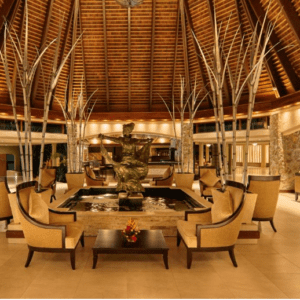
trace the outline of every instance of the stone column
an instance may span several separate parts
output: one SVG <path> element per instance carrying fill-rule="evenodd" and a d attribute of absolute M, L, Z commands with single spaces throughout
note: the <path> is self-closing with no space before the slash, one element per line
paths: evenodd
<path fill-rule="evenodd" d="M 261 167 L 264 168 L 266 167 L 266 144 L 262 144 L 261 147 Z"/>
<path fill-rule="evenodd" d="M 209 162 L 209 153 L 210 147 L 206 145 L 205 146 L 205 155 L 206 153 L 205 158 L 206 162 Z"/>
<path fill-rule="evenodd" d="M 203 166 L 204 164 L 204 154 L 203 147 L 203 143 L 199 143 L 199 166 Z"/>

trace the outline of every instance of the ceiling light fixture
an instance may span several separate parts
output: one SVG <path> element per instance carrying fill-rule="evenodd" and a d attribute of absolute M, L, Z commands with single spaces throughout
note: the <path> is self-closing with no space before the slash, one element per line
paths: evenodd
<path fill-rule="evenodd" d="M 117 3 L 124 7 L 134 7 L 139 5 L 143 3 L 143 0 L 115 0 Z"/>

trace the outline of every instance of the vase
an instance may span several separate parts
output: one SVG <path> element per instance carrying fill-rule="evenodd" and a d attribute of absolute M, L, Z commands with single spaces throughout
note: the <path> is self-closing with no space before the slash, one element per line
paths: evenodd
<path fill-rule="evenodd" d="M 175 179 L 176 187 L 183 188 L 187 188 L 191 190 L 192 190 L 192 186 L 194 181 L 194 174 L 192 173 L 175 173 Z"/>

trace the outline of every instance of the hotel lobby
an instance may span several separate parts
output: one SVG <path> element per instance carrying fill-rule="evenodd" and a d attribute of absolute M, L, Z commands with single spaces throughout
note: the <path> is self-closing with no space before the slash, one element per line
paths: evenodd
<path fill-rule="evenodd" d="M 131 299 L 252 298 L 257 299 L 300 298 L 300 230 L 299 226 L 300 208 L 300 29 L 300 0 L 0 0 L 0 298 L 60 299 L 65 298 Z"/>

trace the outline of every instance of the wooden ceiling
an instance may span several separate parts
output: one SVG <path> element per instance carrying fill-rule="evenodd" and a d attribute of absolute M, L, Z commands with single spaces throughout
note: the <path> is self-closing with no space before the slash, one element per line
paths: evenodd
<path fill-rule="evenodd" d="M 213 10 L 215 6 L 218 24 L 226 23 L 231 13 L 230 25 L 225 44 L 225 48 L 230 46 L 232 38 L 241 23 L 240 31 L 234 45 L 233 53 L 237 53 L 243 34 L 247 41 L 257 21 L 261 21 L 270 0 L 181 0 L 185 10 L 180 10 L 180 0 L 144 0 L 141 5 L 130 9 L 122 7 L 114 0 L 28 0 L 29 20 L 29 61 L 33 61 L 37 50 L 57 37 L 60 22 L 62 22 L 62 37 L 60 45 L 59 60 L 63 58 L 70 49 L 73 41 L 83 32 L 82 38 L 65 66 L 55 91 L 56 98 L 65 103 L 73 95 L 76 99 L 83 82 L 85 100 L 97 89 L 93 99 L 98 99 L 91 120 L 170 119 L 160 96 L 169 102 L 173 96 L 178 102 L 180 93 L 180 75 L 190 83 L 187 88 L 197 79 L 199 89 L 207 83 L 207 74 L 202 61 L 198 54 L 191 32 L 192 28 L 206 53 L 212 52 L 213 34 Z M 300 0 L 272 0 L 268 20 L 274 22 L 278 11 L 283 7 L 270 40 L 269 48 L 280 42 L 271 53 L 262 74 L 256 101 L 256 110 L 265 111 L 300 102 L 300 4 Z M 0 47 L 3 48 L 3 16 L 9 21 L 18 36 L 24 40 L 23 16 L 24 12 L 24 0 L 0 0 Z M 51 68 L 55 49 L 55 44 L 45 54 L 42 67 L 37 70 L 31 93 L 31 104 L 36 116 L 42 114 L 44 96 L 43 75 L 47 83 Z M 0 111 L 10 114 L 10 103 L 2 63 L 0 69 Z M 51 102 L 50 119 L 62 119 L 61 109 L 56 99 Z M 196 117 L 212 116 L 211 103 L 205 99 Z M 226 112 L 230 115 L 231 97 L 228 77 L 224 89 Z M 21 87 L 17 80 L 17 104 L 21 116 L 23 101 Z M 247 88 L 245 88 L 239 112 L 246 113 Z M 7 44 L 10 57 L 10 73 L 14 73 L 14 59 L 11 45 Z M 231 66 L 235 66 L 236 59 L 233 54 L 229 62 Z M 221 35 L 224 34 L 225 24 L 221 29 Z"/>

